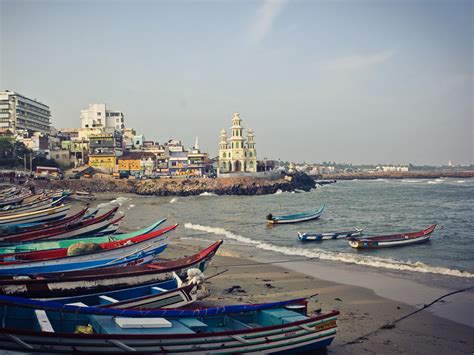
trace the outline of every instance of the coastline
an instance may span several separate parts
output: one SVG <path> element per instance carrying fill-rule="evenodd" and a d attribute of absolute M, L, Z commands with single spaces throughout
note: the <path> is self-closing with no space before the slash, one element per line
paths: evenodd
<path fill-rule="evenodd" d="M 316 187 L 316 182 L 305 173 L 295 173 L 290 175 L 280 175 L 270 174 L 265 178 L 253 177 L 209 178 L 178 178 L 143 180 L 115 179 L 110 177 L 102 178 L 51 180 L 34 180 L 28 183 L 34 185 L 37 190 L 46 188 L 53 189 L 66 189 L 72 191 L 83 191 L 93 193 L 132 193 L 137 195 L 150 196 L 193 196 L 208 193 L 219 195 L 258 195 L 273 194 L 279 191 L 293 191 L 297 190 L 308 191 Z"/>
<path fill-rule="evenodd" d="M 395 354 L 406 353 L 429 354 L 437 352 L 454 354 L 471 353 L 474 348 L 474 340 L 471 335 L 474 328 L 438 316 L 427 310 L 423 310 L 391 326 L 386 326 L 395 320 L 413 312 L 418 308 L 403 302 L 386 298 L 379 295 L 367 285 L 356 286 L 349 283 L 330 280 L 328 278 L 340 280 L 338 276 L 329 275 L 324 279 L 312 271 L 325 266 L 318 262 L 314 263 L 314 268 L 307 268 L 308 264 L 294 263 L 274 264 L 262 263 L 249 254 L 242 258 L 243 251 L 229 243 L 224 243 L 204 275 L 210 276 L 228 269 L 224 274 L 217 276 L 205 283 L 212 293 L 199 305 L 220 305 L 238 303 L 266 302 L 301 297 L 306 297 L 319 293 L 317 297 L 311 298 L 308 305 L 309 313 L 321 308 L 323 312 L 333 309 L 339 309 L 341 314 L 338 318 L 338 334 L 334 342 L 329 348 L 329 352 L 336 354 L 347 354 L 374 353 Z M 206 246 L 208 242 L 172 236 L 165 256 L 168 258 L 188 255 Z M 420 292 L 419 299 L 432 302 L 432 298 L 423 298 L 431 295 L 432 289 L 428 290 L 424 292 Z M 393 288 L 399 288 L 410 283 L 402 279 Z M 446 298 L 443 304 L 450 305 L 456 297 L 452 296 Z M 371 278 L 373 284 L 377 284 L 381 279 L 374 279 L 370 273 L 365 275 Z M 398 291 L 398 296 L 403 295 L 403 288 Z"/>
<path fill-rule="evenodd" d="M 363 180 L 386 179 L 427 179 L 450 178 L 474 178 L 474 171 L 445 171 L 441 170 L 439 171 L 419 171 L 397 172 L 359 172 L 337 173 L 329 173 L 318 175 L 316 179 L 333 180 L 357 180 L 355 179 Z"/>

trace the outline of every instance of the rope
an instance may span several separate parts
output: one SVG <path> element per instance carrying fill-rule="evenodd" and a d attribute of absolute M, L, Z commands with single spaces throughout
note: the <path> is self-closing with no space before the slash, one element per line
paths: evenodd
<path fill-rule="evenodd" d="M 423 307 L 407 314 L 397 319 L 390 323 L 384 325 L 374 330 L 359 337 L 352 341 L 347 342 L 341 345 L 344 346 L 359 343 L 370 335 L 374 334 L 380 330 L 385 329 L 391 329 L 395 328 L 395 324 L 414 315 L 415 314 L 430 307 L 434 304 L 449 296 L 459 293 L 465 292 L 470 290 L 474 288 L 474 286 L 470 286 L 470 287 L 458 290 L 453 291 L 442 295 L 434 300 L 428 304 L 424 304 Z"/>

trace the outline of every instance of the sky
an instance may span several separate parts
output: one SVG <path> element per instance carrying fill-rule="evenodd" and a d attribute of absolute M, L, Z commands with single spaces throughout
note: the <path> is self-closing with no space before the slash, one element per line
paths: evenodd
<path fill-rule="evenodd" d="M 198 135 L 201 148 L 213 155 L 217 155 L 220 129 L 230 127 L 233 112 L 239 112 L 245 128 L 254 129 L 258 157 L 285 161 L 308 162 L 336 161 L 357 164 L 448 164 L 473 164 L 473 15 L 473 2 L 469 0 L 273 0 L 234 1 L 226 0 L 98 1 L 0 0 L 0 90 L 8 89 L 39 100 L 50 106 L 55 128 L 78 127 L 80 111 L 92 103 L 106 102 L 108 109 L 123 111 L 126 126 L 134 128 L 148 139 L 162 143 L 172 139 L 179 139 L 190 148 Z"/>

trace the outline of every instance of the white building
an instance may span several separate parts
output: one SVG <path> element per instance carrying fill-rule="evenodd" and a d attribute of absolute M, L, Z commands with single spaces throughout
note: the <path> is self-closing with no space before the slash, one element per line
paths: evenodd
<path fill-rule="evenodd" d="M 243 128 L 241 124 L 242 121 L 239 114 L 235 113 L 232 119 L 231 136 L 229 140 L 227 138 L 226 130 L 222 129 L 220 138 L 219 151 L 219 156 L 218 173 L 244 173 L 246 172 L 253 173 L 257 172 L 257 159 L 253 129 L 247 129 L 247 140 L 243 136 Z"/>
<path fill-rule="evenodd" d="M 106 104 L 90 104 L 88 109 L 82 110 L 80 115 L 81 125 L 82 128 L 99 128 L 109 130 L 115 129 L 121 131 L 125 128 L 124 121 L 124 114 L 120 111 L 112 111 L 106 109 Z"/>
<path fill-rule="evenodd" d="M 51 116 L 49 106 L 37 101 L 38 100 L 28 98 L 18 93 L 5 90 L 7 91 L 0 91 L 0 129 L 8 129 L 15 133 L 19 130 L 27 130 L 31 132 L 40 132 L 48 135 L 50 131 L 50 120 Z"/>

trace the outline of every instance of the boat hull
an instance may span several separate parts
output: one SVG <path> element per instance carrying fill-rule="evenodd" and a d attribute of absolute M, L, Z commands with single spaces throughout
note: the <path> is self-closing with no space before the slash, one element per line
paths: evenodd
<path fill-rule="evenodd" d="M 369 237 L 357 238 L 349 238 L 348 242 L 351 247 L 357 249 L 373 249 L 393 247 L 398 247 L 422 243 L 426 242 L 430 240 L 431 234 L 435 229 L 437 225 L 433 225 L 423 230 L 416 232 L 403 233 L 390 235 Z"/>
<path fill-rule="evenodd" d="M 363 230 L 359 229 L 355 229 L 357 230 L 341 232 L 323 233 L 298 233 L 298 239 L 304 242 L 309 241 L 320 241 L 334 239 L 344 239 L 359 236 L 361 236 Z"/>
<path fill-rule="evenodd" d="M 175 273 L 181 277 L 185 277 L 188 269 L 197 268 L 203 272 L 222 243 L 219 241 L 197 254 L 186 258 L 146 265 L 129 265 L 125 268 L 109 267 L 75 272 L 51 273 L 27 279 L 14 279 L 10 277 L 0 277 L 0 294 L 23 297 L 42 298 L 58 298 L 104 292 L 137 285 L 141 285 L 173 279 Z"/>

